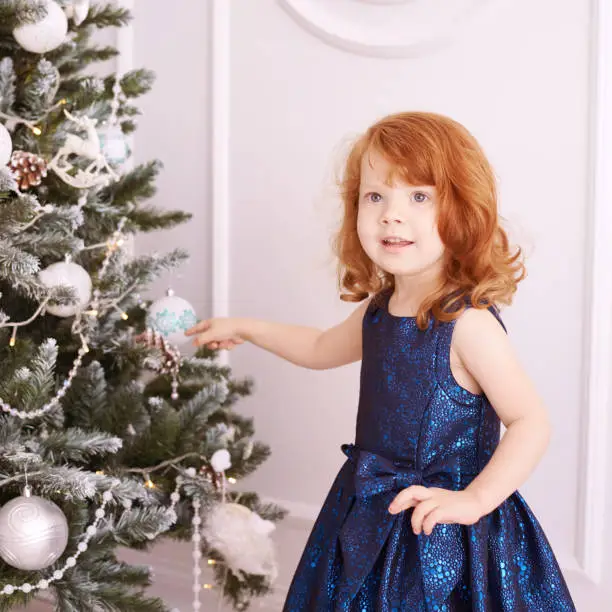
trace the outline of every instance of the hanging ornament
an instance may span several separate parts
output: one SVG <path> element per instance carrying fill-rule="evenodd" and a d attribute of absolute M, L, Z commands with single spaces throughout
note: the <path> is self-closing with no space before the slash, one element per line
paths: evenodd
<path fill-rule="evenodd" d="M 78 297 L 78 303 L 62 305 L 54 304 L 46 304 L 46 310 L 50 313 L 59 317 L 69 317 L 74 315 L 88 304 L 91 298 L 92 288 L 92 282 L 90 277 L 86 270 L 81 266 L 73 262 L 57 262 L 40 271 L 39 278 L 44 285 L 50 288 L 62 285 L 67 285 L 74 288 Z"/>
<path fill-rule="evenodd" d="M 0 509 L 0 556 L 7 564 L 22 570 L 40 570 L 54 563 L 64 553 L 68 540 L 68 525 L 65 515 L 55 503 L 43 498 L 31 495 L 30 486 L 25 486 L 24 495 L 11 500 Z"/>
<path fill-rule="evenodd" d="M 0 166 L 6 165 L 9 161 L 11 157 L 12 147 L 12 141 L 10 133 L 4 125 L 0 123 Z"/>
<path fill-rule="evenodd" d="M 172 391 L 171 398 L 176 401 L 179 397 L 178 391 L 179 379 L 179 373 L 181 362 L 181 358 L 180 351 L 168 342 L 161 336 L 160 332 L 149 327 L 144 333 L 135 337 L 136 341 L 140 342 L 144 341 L 149 348 L 155 348 L 160 350 L 163 356 L 163 360 L 161 364 L 156 365 L 153 369 L 163 374 L 170 374 L 172 379 L 171 384 Z"/>
<path fill-rule="evenodd" d="M 164 338 L 173 344 L 178 346 L 183 345 L 189 342 L 189 337 L 185 336 L 184 332 L 197 323 L 196 312 L 189 302 L 179 297 L 175 296 L 172 289 L 168 289 L 166 297 L 160 299 L 152 303 L 148 311 L 146 325 L 151 328 L 160 332 Z"/>
<path fill-rule="evenodd" d="M 65 13 L 55 1 L 49 0 L 47 3 L 47 14 L 42 20 L 35 23 L 20 25 L 13 30 L 13 36 L 22 48 L 33 53 L 44 54 L 57 48 L 65 41 L 68 29 L 68 22 Z"/>
<path fill-rule="evenodd" d="M 88 189 L 96 186 L 107 185 L 111 179 L 117 180 L 118 176 L 112 169 L 101 150 L 100 138 L 96 129 L 97 119 L 86 116 L 76 117 L 64 109 L 65 116 L 86 134 L 85 138 L 73 133 L 68 133 L 64 142 L 48 165 L 62 181 L 76 188 L 83 189 Z M 84 169 L 76 167 L 67 160 L 73 155 L 89 160 L 89 165 Z M 73 170 L 77 174 L 72 174 Z"/>
<path fill-rule="evenodd" d="M 75 25 L 80 25 L 85 19 L 87 17 L 90 6 L 89 0 L 73 0 L 64 6 L 64 11 L 68 19 L 72 19 Z"/>
<path fill-rule="evenodd" d="M 26 190 L 32 186 L 37 186 L 41 184 L 42 178 L 47 177 L 47 165 L 44 159 L 35 154 L 18 150 L 11 155 L 9 166 L 13 175 L 18 183 L 19 189 Z"/>
<path fill-rule="evenodd" d="M 203 530 L 203 534 L 209 545 L 220 553 L 229 567 L 235 572 L 241 571 L 251 574 L 266 576 L 272 583 L 276 580 L 278 573 L 273 542 L 270 537 L 275 528 L 274 522 L 265 520 L 245 506 L 237 503 L 220 503 L 211 510 Z"/>
<path fill-rule="evenodd" d="M 231 459 L 229 451 L 225 449 L 220 449 L 215 452 L 211 457 L 210 462 L 215 472 L 219 473 L 223 472 L 231 467 Z"/>
<path fill-rule="evenodd" d="M 98 133 L 101 150 L 107 161 L 112 165 L 119 166 L 126 162 L 131 152 L 128 146 L 126 136 L 124 135 L 120 126 L 116 124 L 112 124 L 99 128 Z"/>

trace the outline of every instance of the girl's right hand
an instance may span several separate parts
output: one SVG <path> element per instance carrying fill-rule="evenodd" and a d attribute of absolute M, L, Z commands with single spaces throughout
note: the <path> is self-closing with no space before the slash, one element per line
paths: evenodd
<path fill-rule="evenodd" d="M 196 346 L 205 346 L 210 349 L 221 349 L 230 350 L 240 344 L 244 343 L 245 339 L 242 335 L 242 332 L 239 319 L 230 317 L 220 317 L 202 320 L 194 326 L 185 331 L 185 336 L 195 336 L 193 343 Z"/>

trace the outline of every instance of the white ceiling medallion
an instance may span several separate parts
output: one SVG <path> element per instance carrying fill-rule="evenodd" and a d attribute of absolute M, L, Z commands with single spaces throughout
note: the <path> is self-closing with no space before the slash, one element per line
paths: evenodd
<path fill-rule="evenodd" d="M 329 44 L 354 53 L 378 57 L 408 57 L 421 55 L 426 52 L 434 50 L 452 42 L 461 26 L 492 0 L 278 0 L 282 7 L 304 28 Z"/>

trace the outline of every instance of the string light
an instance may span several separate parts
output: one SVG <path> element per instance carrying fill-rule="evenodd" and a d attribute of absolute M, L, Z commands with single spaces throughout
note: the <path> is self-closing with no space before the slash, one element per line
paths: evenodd
<path fill-rule="evenodd" d="M 129 317 L 127 313 L 123 311 L 115 304 L 112 305 L 115 310 L 120 313 L 121 318 L 124 320 L 128 320 Z"/>
<path fill-rule="evenodd" d="M 31 128 L 31 130 L 36 136 L 40 136 L 42 134 L 42 130 L 39 127 L 35 126 Z"/>
<path fill-rule="evenodd" d="M 13 327 L 13 331 L 9 342 L 10 347 L 14 347 L 16 342 L 17 326 Z"/>
<path fill-rule="evenodd" d="M 208 565 L 216 565 L 216 560 L 212 559 L 208 559 Z"/>
<path fill-rule="evenodd" d="M 229 483 L 234 484 L 238 481 L 235 478 L 231 477 L 229 477 L 228 480 Z"/>
<path fill-rule="evenodd" d="M 148 477 L 145 483 L 145 486 L 150 489 L 156 488 L 155 487 L 155 485 L 152 480 Z"/>

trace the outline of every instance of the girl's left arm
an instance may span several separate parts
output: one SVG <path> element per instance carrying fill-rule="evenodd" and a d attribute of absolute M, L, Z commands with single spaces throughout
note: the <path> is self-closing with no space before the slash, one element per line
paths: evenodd
<path fill-rule="evenodd" d="M 545 452 L 551 437 L 551 427 L 547 411 L 532 382 L 520 363 L 507 335 L 500 324 L 488 310 L 471 308 L 463 313 L 455 325 L 453 343 L 456 353 L 472 376 L 476 379 L 507 429 L 493 455 L 483 470 L 465 490 L 471 492 L 479 502 L 483 515 L 490 513 L 521 486 L 533 471 Z"/>

